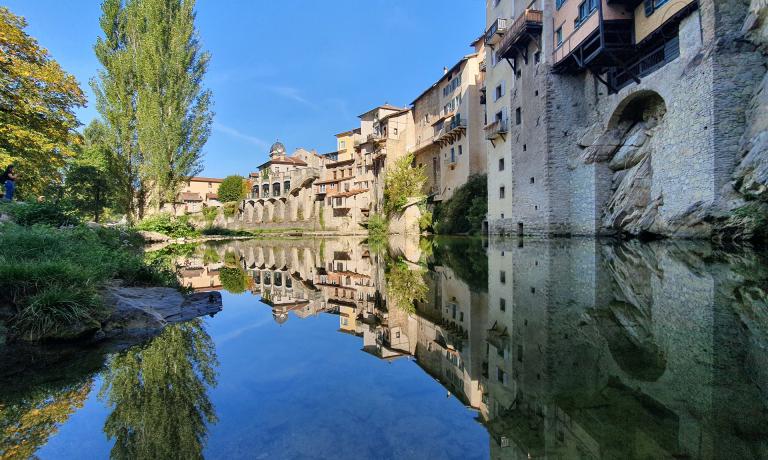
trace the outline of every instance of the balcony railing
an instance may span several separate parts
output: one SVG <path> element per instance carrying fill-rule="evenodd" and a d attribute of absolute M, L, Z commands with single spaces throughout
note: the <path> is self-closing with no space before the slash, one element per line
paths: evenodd
<path fill-rule="evenodd" d="M 499 18 L 494 21 L 486 32 L 485 37 L 485 43 L 488 45 L 493 45 L 497 43 L 506 30 L 508 22 L 507 18 Z"/>
<path fill-rule="evenodd" d="M 509 128 L 509 124 L 507 119 L 500 119 L 502 120 L 497 120 L 485 126 L 486 139 L 491 140 L 495 139 L 507 133 Z"/>
<path fill-rule="evenodd" d="M 527 45 L 530 39 L 536 34 L 541 34 L 543 23 L 543 12 L 538 10 L 526 9 L 509 27 L 499 43 L 497 54 L 497 58 L 501 59 L 511 57 L 517 52 L 519 46 Z"/>

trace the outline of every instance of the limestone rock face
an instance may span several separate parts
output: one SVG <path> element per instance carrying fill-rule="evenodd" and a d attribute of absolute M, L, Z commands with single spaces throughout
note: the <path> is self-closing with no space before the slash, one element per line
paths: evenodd
<path fill-rule="evenodd" d="M 746 197 L 763 201 L 768 201 L 768 72 L 756 92 L 748 111 L 749 126 L 742 140 L 742 158 L 734 173 L 734 185 L 739 192 Z"/>
<path fill-rule="evenodd" d="M 623 144 L 624 139 L 628 132 L 632 127 L 631 122 L 622 121 L 615 127 L 607 130 L 599 136 L 597 138 L 594 143 L 585 149 L 581 156 L 581 160 L 587 164 L 598 162 L 602 162 L 610 160 L 614 154 Z"/>
<path fill-rule="evenodd" d="M 603 221 L 604 228 L 625 232 L 634 235 L 640 235 L 651 231 L 658 215 L 658 209 L 661 203 L 661 198 L 651 200 L 651 165 L 650 156 L 646 156 L 640 163 L 627 170 L 623 179 L 609 201 Z"/>
<path fill-rule="evenodd" d="M 115 337 L 123 335 L 151 335 L 160 330 L 168 324 L 187 321 L 197 317 L 216 313 L 222 309 L 221 294 L 216 292 L 197 293 L 185 298 L 176 289 L 168 288 L 113 287 L 106 293 L 106 300 L 108 305 L 113 305 L 114 309 L 109 317 L 102 324 L 102 329 L 107 337 Z"/>

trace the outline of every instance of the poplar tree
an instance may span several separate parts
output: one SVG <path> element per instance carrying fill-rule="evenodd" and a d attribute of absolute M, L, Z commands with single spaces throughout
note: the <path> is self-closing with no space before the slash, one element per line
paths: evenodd
<path fill-rule="evenodd" d="M 126 22 L 126 13 L 122 0 L 105 0 L 102 5 L 102 13 L 100 25 L 105 37 L 99 37 L 94 48 L 95 53 L 103 68 L 98 73 L 96 78 L 91 80 L 91 85 L 96 96 L 96 107 L 104 120 L 108 131 L 109 145 L 114 150 L 118 181 L 116 199 L 116 207 L 132 220 L 140 213 L 136 205 L 137 191 L 142 189 L 138 174 L 138 166 L 141 161 L 135 134 L 136 119 L 135 100 L 136 81 Z"/>
<path fill-rule="evenodd" d="M 212 119 L 210 91 L 204 89 L 202 83 L 211 56 L 201 48 L 195 26 L 194 0 L 105 0 L 102 5 L 101 27 L 104 34 L 95 45 L 96 53 L 104 68 L 93 83 L 98 108 L 110 128 L 125 175 L 124 202 L 130 214 L 140 216 L 148 189 L 153 207 L 158 210 L 166 203 L 173 203 L 182 184 L 201 169 L 202 150 L 209 136 Z"/>
<path fill-rule="evenodd" d="M 194 0 L 135 0 L 129 4 L 129 29 L 136 34 L 135 62 L 139 83 L 136 94 L 136 121 L 138 145 L 142 153 L 141 176 L 151 188 L 151 202 L 158 211 L 165 203 L 174 203 L 180 187 L 188 178 L 201 170 L 202 150 L 209 136 L 212 119 L 210 91 L 203 89 L 202 82 L 211 56 L 202 50 L 195 27 Z"/>

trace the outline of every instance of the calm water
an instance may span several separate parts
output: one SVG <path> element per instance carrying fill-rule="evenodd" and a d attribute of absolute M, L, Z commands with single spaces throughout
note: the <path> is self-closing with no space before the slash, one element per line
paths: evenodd
<path fill-rule="evenodd" d="M 727 252 L 696 243 L 609 244 L 588 240 L 482 240 L 391 241 L 388 248 L 369 247 L 359 240 L 254 241 L 168 248 L 162 253 L 176 262 L 184 282 L 194 288 L 223 290 L 224 310 L 216 316 L 168 328 L 154 340 L 116 353 L 105 348 L 71 351 L 65 360 L 50 353 L 3 364 L 0 376 L 0 458 L 357 458 L 768 458 L 768 256 L 753 252 Z"/>

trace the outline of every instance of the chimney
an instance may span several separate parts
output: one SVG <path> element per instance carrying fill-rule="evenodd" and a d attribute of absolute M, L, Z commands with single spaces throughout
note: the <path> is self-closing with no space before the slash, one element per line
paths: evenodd
<path fill-rule="evenodd" d="M 443 68 L 443 73 L 444 75 L 448 73 L 448 68 L 446 67 Z"/>

